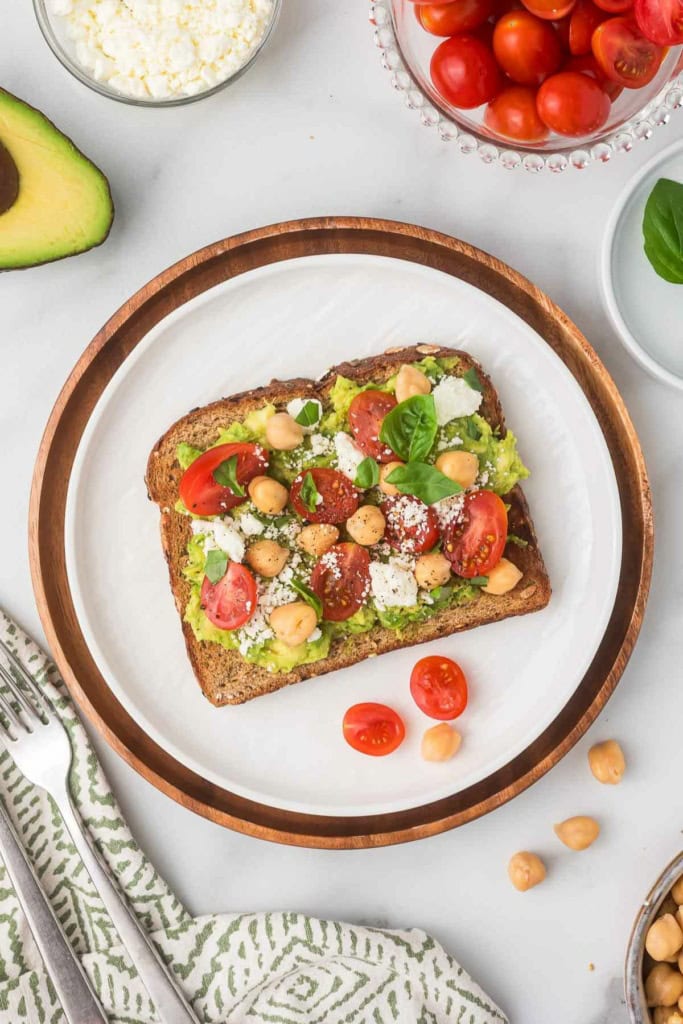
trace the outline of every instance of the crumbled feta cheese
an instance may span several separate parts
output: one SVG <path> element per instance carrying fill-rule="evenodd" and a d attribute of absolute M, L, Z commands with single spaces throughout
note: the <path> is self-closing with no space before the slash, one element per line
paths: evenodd
<path fill-rule="evenodd" d="M 462 515 L 464 504 L 464 494 L 461 493 L 444 498 L 433 504 L 432 507 L 436 513 L 441 529 L 454 524 L 458 522 Z"/>
<path fill-rule="evenodd" d="M 417 540 L 420 546 L 433 526 L 433 519 L 430 515 L 428 506 L 413 496 L 401 495 L 386 505 L 385 512 L 388 531 L 395 546 L 398 545 L 401 552 L 405 554 L 414 553 Z"/>
<path fill-rule="evenodd" d="M 416 604 L 418 594 L 417 583 L 413 573 L 399 564 L 396 559 L 390 559 L 389 563 L 371 562 L 369 569 L 370 573 L 372 592 L 377 608 L 381 610 L 391 607 L 408 607 Z"/>
<path fill-rule="evenodd" d="M 316 626 L 312 632 L 308 637 L 306 642 L 311 643 L 316 641 L 321 638 L 322 632 L 319 627 Z"/>
<path fill-rule="evenodd" d="M 483 398 L 482 393 L 470 387 L 464 379 L 452 376 L 445 376 L 436 386 L 433 391 L 438 426 L 442 426 L 454 419 L 473 414 L 477 411 Z"/>
<path fill-rule="evenodd" d="M 317 433 L 312 433 L 310 439 L 310 449 L 311 455 L 315 457 L 330 454 L 334 448 L 334 444 L 332 440 L 323 434 Z"/>
<path fill-rule="evenodd" d="M 334 443 L 337 455 L 337 467 L 340 472 L 354 482 L 358 467 L 366 456 L 354 442 L 349 435 L 343 432 L 339 432 L 335 434 Z"/>
<path fill-rule="evenodd" d="M 265 525 L 260 521 L 250 512 L 245 512 L 240 515 L 238 522 L 239 527 L 243 534 L 248 537 L 259 535 L 264 533 Z"/>
<path fill-rule="evenodd" d="M 253 616 L 246 624 L 235 631 L 238 642 L 238 650 L 242 656 L 246 656 L 251 648 L 263 644 L 274 637 L 274 633 L 269 625 L 263 609 L 257 607 Z"/>
<path fill-rule="evenodd" d="M 437 443 L 437 450 L 440 451 L 448 450 L 463 444 L 462 438 L 456 436 L 452 438 L 448 438 L 443 431 L 440 431 Z"/>
<path fill-rule="evenodd" d="M 317 414 L 314 424 L 308 425 L 300 424 L 305 433 L 311 433 L 319 422 L 322 415 L 322 405 L 319 400 L 311 398 L 293 398 L 287 405 L 287 412 L 295 419 L 299 415 L 306 404 L 311 403 L 316 407 Z"/>
<path fill-rule="evenodd" d="M 212 519 L 210 520 L 192 520 L 191 527 L 193 534 L 204 534 L 207 538 L 209 549 L 217 548 L 225 552 L 232 562 L 240 562 L 244 559 L 245 545 L 244 539 L 234 522 L 230 517 Z"/>

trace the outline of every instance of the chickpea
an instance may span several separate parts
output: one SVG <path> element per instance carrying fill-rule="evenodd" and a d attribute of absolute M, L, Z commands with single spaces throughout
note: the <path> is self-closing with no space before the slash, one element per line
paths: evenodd
<path fill-rule="evenodd" d="M 523 574 L 519 568 L 506 558 L 501 558 L 499 562 L 488 573 L 488 583 L 481 589 L 485 592 L 496 596 L 500 596 L 512 590 L 522 578 Z"/>
<path fill-rule="evenodd" d="M 423 759 L 434 762 L 446 761 L 451 759 L 457 752 L 461 746 L 462 738 L 458 731 L 445 721 L 426 730 L 422 738 L 421 751 Z"/>
<path fill-rule="evenodd" d="M 588 754 L 589 765 L 592 773 L 597 780 L 603 784 L 616 785 L 620 783 L 626 767 L 623 752 L 618 742 L 614 740 L 608 740 L 591 747 Z"/>
<path fill-rule="evenodd" d="M 266 439 L 269 446 L 275 449 L 288 451 L 296 448 L 303 442 L 304 430 L 289 413 L 275 413 L 266 421 Z"/>
<path fill-rule="evenodd" d="M 420 370 L 408 364 L 403 364 L 398 373 L 396 381 L 395 394 L 398 403 L 402 402 L 411 397 L 421 394 L 428 394 L 431 390 L 431 383 L 424 373 Z"/>
<path fill-rule="evenodd" d="M 312 524 L 304 527 L 297 537 L 297 545 L 309 554 L 318 557 L 322 556 L 330 547 L 336 543 L 339 537 L 339 530 L 331 524 Z"/>
<path fill-rule="evenodd" d="M 683 876 L 675 883 L 671 891 L 671 896 L 675 903 L 680 906 L 683 905 Z"/>
<path fill-rule="evenodd" d="M 683 975 L 683 952 L 682 950 L 678 957 L 677 962 L 678 969 Z M 681 1009 L 683 1009 L 683 995 L 681 998 L 682 1000 L 681 1005 Z"/>
<path fill-rule="evenodd" d="M 656 916 L 658 918 L 663 916 L 666 914 L 671 914 L 675 916 L 678 908 L 677 905 L 670 895 L 668 896 L 659 907 Z"/>
<path fill-rule="evenodd" d="M 519 891 L 526 891 L 542 882 L 546 876 L 546 869 L 544 863 L 536 854 L 526 851 L 522 851 L 513 855 L 508 865 L 508 875 L 514 887 Z"/>
<path fill-rule="evenodd" d="M 271 477 L 261 475 L 253 478 L 249 483 L 247 488 L 249 496 L 258 509 L 265 514 L 276 515 L 282 512 L 287 504 L 289 496 L 287 488 Z"/>
<path fill-rule="evenodd" d="M 289 550 L 270 540 L 259 540 L 250 545 L 246 553 L 246 561 L 253 570 L 261 575 L 269 578 L 278 575 L 284 567 L 289 556 Z"/>
<path fill-rule="evenodd" d="M 392 473 L 396 469 L 404 465 L 402 461 L 393 461 L 384 464 L 380 467 L 379 482 L 379 487 L 382 492 L 389 496 L 396 496 L 400 494 L 397 488 L 386 481 L 386 477 Z"/>
<path fill-rule="evenodd" d="M 435 464 L 437 469 L 450 479 L 466 489 L 473 486 L 479 473 L 479 462 L 477 456 L 471 453 L 462 451 L 449 451 L 439 455 Z"/>
<path fill-rule="evenodd" d="M 383 513 L 376 505 L 363 505 L 346 521 L 346 529 L 352 539 L 361 545 L 368 546 L 379 542 L 384 534 L 386 523 Z"/>
<path fill-rule="evenodd" d="M 599 824 L 593 818 L 586 816 L 574 816 L 554 826 L 555 835 L 569 848 L 578 851 L 587 849 L 598 837 L 600 830 Z"/>
<path fill-rule="evenodd" d="M 683 996 L 682 994 L 678 1001 L 677 1006 L 678 1007 L 679 1011 L 683 1012 Z M 679 964 L 679 971 L 680 969 L 680 962 Z"/>
<path fill-rule="evenodd" d="M 426 554 L 419 557 L 415 565 L 414 573 L 419 587 L 423 589 L 430 590 L 436 587 L 445 585 L 451 577 L 451 565 L 442 553 L 436 552 L 430 554 Z"/>
<path fill-rule="evenodd" d="M 645 941 L 645 947 L 650 956 L 657 961 L 663 961 L 676 955 L 683 946 L 683 932 L 674 916 L 670 914 L 665 914 L 654 922 L 648 930 Z"/>
<path fill-rule="evenodd" d="M 683 1024 L 683 1017 L 678 1009 L 674 1006 L 659 1006 L 654 1009 L 653 1020 L 653 1024 Z"/>
<path fill-rule="evenodd" d="M 683 976 L 666 963 L 658 963 L 650 972 L 645 981 L 645 993 L 648 1007 L 662 1006 L 672 1008 L 683 993 Z"/>
<path fill-rule="evenodd" d="M 295 647 L 305 642 L 317 626 L 317 618 L 315 610 L 308 604 L 302 601 L 298 601 L 274 608 L 270 615 L 269 622 L 278 639 L 290 647 Z"/>

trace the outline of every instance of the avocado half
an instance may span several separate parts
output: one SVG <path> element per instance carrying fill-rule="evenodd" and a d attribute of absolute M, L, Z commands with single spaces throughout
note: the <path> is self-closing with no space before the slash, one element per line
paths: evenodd
<path fill-rule="evenodd" d="M 0 269 L 14 269 L 33 266 L 83 252 L 100 244 L 106 239 L 113 221 L 114 209 L 108 182 L 103 173 L 41 112 L 0 88 Z"/>

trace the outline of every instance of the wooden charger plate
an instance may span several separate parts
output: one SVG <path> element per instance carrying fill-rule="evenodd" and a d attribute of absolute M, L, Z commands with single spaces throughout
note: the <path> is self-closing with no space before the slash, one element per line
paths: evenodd
<path fill-rule="evenodd" d="M 289 222 L 255 230 L 208 246 L 160 274 L 123 305 L 91 342 L 66 382 L 49 419 L 35 467 L 30 508 L 30 563 L 38 607 L 50 648 L 70 690 L 83 712 L 121 756 L 157 787 L 183 805 L 223 825 L 251 835 L 288 844 L 329 848 L 360 848 L 409 841 L 442 832 L 485 814 L 523 791 L 559 761 L 596 718 L 617 685 L 638 636 L 650 583 L 653 546 L 652 508 L 646 470 L 635 430 L 613 382 L 583 335 L 543 293 L 505 264 L 462 242 L 436 232 L 396 222 L 355 218 L 327 218 Z M 66 569 L 65 520 L 68 487 L 77 448 L 95 405 L 114 374 L 147 333 L 169 314 L 213 286 L 251 270 L 298 257 L 341 253 L 391 257 L 436 269 L 476 287 L 509 308 L 539 334 L 566 365 L 582 389 L 604 433 L 619 489 L 623 536 L 619 585 L 610 620 L 597 652 L 570 700 L 540 736 L 505 766 L 453 796 L 407 810 L 355 817 L 324 816 L 280 809 L 241 797 L 205 779 L 172 757 L 137 724 L 114 695 L 99 670 L 79 626 Z"/>

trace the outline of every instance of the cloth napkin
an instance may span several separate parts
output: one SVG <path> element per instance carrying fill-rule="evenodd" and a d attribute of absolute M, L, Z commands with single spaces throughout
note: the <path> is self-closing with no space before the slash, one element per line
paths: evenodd
<path fill-rule="evenodd" d="M 392 1022 L 428 1024 L 506 1024 L 506 1018 L 465 972 L 434 940 L 420 930 L 392 931 L 314 919 L 297 913 L 217 914 L 193 918 L 174 895 L 132 838 L 68 693 L 52 662 L 4 613 L 0 612 L 0 633 L 54 703 L 69 734 L 74 753 L 71 787 L 77 807 L 135 910 L 173 970 L 201 1021 L 237 1024 L 385 1024 Z M 26 781 L 3 749 L 0 755 L 0 793 L 49 898 L 111 1021 L 120 1024 L 156 1024 L 158 1017 L 49 798 Z M 0 1024 L 59 1024 L 65 1019 L 16 897 L 0 861 Z"/>

